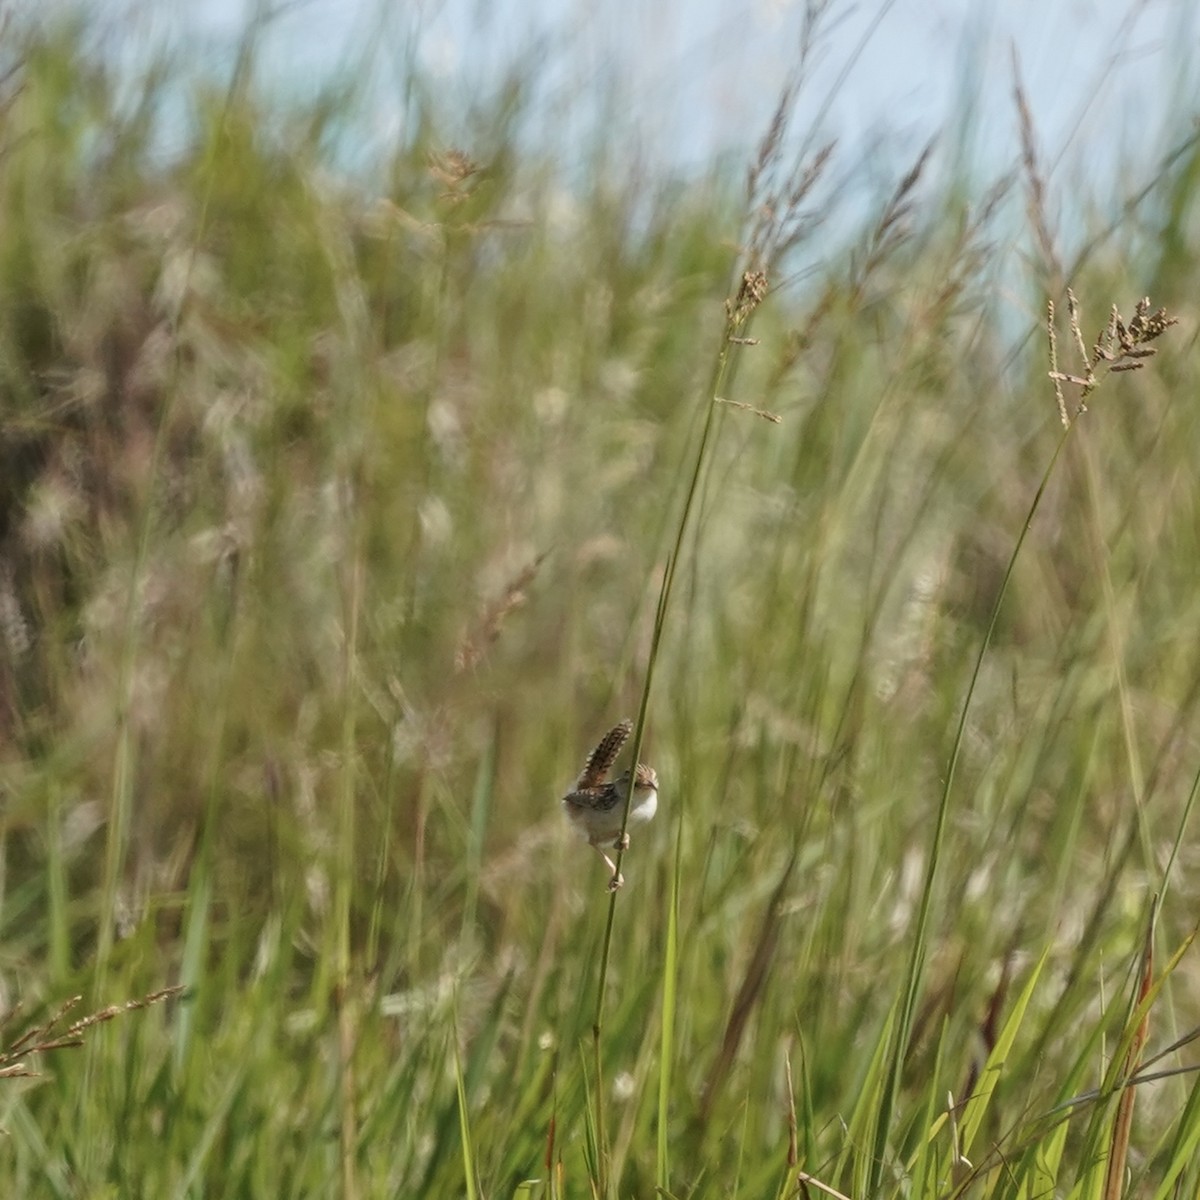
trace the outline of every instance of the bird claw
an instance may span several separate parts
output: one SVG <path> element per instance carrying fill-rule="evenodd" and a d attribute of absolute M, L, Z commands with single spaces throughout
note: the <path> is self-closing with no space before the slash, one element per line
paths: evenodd
<path fill-rule="evenodd" d="M 615 893 L 624 884 L 624 876 L 619 873 L 615 873 L 609 881 L 607 890 L 611 893 Z"/>
<path fill-rule="evenodd" d="M 629 849 L 630 843 L 629 833 L 625 833 L 617 838 L 614 842 L 614 848 L 619 851 L 623 852 Z"/>

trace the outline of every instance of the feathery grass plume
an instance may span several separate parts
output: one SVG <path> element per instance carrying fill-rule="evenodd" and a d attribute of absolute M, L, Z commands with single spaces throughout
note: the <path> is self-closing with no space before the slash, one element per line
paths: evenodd
<path fill-rule="evenodd" d="M 860 279 L 865 280 L 883 264 L 907 238 L 909 231 L 908 225 L 913 207 L 916 188 L 927 167 L 935 146 L 935 140 L 930 140 L 919 153 L 908 171 L 901 179 L 885 204 L 867 239 L 865 258 L 859 272 Z"/>
<path fill-rule="evenodd" d="M 451 149 L 439 154 L 431 152 L 429 156 L 429 172 L 446 190 L 439 195 L 438 199 L 449 204 L 459 204 L 469 199 L 474 185 L 473 180 L 485 169 L 459 149 Z"/>
<path fill-rule="evenodd" d="M 782 416 L 767 410 L 757 408 L 745 402 L 731 400 L 720 397 L 716 397 L 716 402 L 743 411 L 749 412 L 773 424 L 781 424 L 783 420 Z"/>
<path fill-rule="evenodd" d="M 1049 290 L 1053 296 L 1060 290 L 1059 282 L 1063 277 L 1063 271 L 1050 229 L 1046 208 L 1046 194 L 1045 181 L 1040 167 L 1033 118 L 1021 80 L 1018 57 L 1014 45 L 1012 53 L 1013 95 L 1018 115 L 1022 162 L 1027 189 L 1027 215 L 1034 232 L 1051 285 Z"/>
<path fill-rule="evenodd" d="M 31 1056 L 82 1047 L 89 1032 L 97 1026 L 133 1012 L 139 1011 L 181 995 L 186 989 L 181 985 L 157 990 L 137 999 L 99 1009 L 65 1025 L 66 1019 L 82 1001 L 82 995 L 66 1000 L 46 1021 L 28 1027 L 5 1045 L 0 1045 L 0 1078 L 35 1077 L 41 1074 L 25 1061 Z M 3 1024 L 10 1025 L 18 1013 L 16 1009 L 5 1016 Z"/>
<path fill-rule="evenodd" d="M 486 654 L 489 647 L 499 639 L 505 622 L 511 614 L 525 605 L 527 601 L 527 591 L 547 555 L 543 553 L 521 570 L 508 584 L 499 598 L 484 609 L 473 628 L 465 632 L 455 653 L 455 671 L 461 673 L 477 666 Z"/>
<path fill-rule="evenodd" d="M 1079 363 L 1078 374 L 1059 370 L 1054 304 L 1051 300 L 1048 306 L 1049 377 L 1053 383 L 1055 396 L 1062 423 L 1068 429 L 1076 417 L 1087 411 L 1087 399 L 1101 382 L 1096 370 L 1116 373 L 1140 370 L 1148 359 L 1159 352 L 1152 344 L 1171 326 L 1178 324 L 1178 318 L 1169 315 L 1163 306 L 1152 312 L 1148 296 L 1136 302 L 1134 315 L 1126 325 L 1115 303 L 1111 308 L 1108 322 L 1095 340 L 1089 353 L 1082 330 L 1079 304 L 1073 290 L 1067 288 L 1069 326 Z M 1069 411 L 1062 384 L 1067 384 L 1078 390 L 1074 409 Z"/>
<path fill-rule="evenodd" d="M 836 309 L 856 311 L 869 299 L 871 284 L 912 238 L 918 185 L 927 171 L 936 145 L 936 137 L 927 142 L 893 190 L 862 239 L 862 245 L 851 250 L 847 278 L 831 275 L 805 314 L 803 321 L 788 332 L 771 373 L 772 383 L 777 386 L 816 343 L 818 331 Z M 1011 175 L 999 178 L 986 192 L 978 205 L 963 219 L 946 254 L 947 270 L 928 319 L 935 320 L 938 313 L 948 311 L 972 282 L 986 259 L 983 234 L 995 216 L 1012 185 Z"/>
<path fill-rule="evenodd" d="M 828 140 L 813 153 L 805 139 L 793 156 L 789 156 L 786 141 L 817 47 L 824 34 L 824 23 L 833 0 L 806 0 L 795 66 L 781 89 L 777 104 L 746 175 L 745 211 L 750 223 L 744 258 L 750 268 L 769 270 L 817 227 L 820 211 L 805 209 L 805 203 L 829 165 L 836 143 Z"/>

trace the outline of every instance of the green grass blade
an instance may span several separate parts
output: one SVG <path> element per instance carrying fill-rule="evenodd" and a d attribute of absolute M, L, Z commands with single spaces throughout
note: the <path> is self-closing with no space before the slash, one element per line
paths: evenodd
<path fill-rule="evenodd" d="M 471 1127 L 465 1079 L 458 1042 L 457 1028 L 451 1030 L 456 1092 L 457 1097 L 464 1194 L 468 1200 L 477 1200 L 477 1163 L 471 1133 Z"/>
<path fill-rule="evenodd" d="M 976 1138 L 987 1115 L 990 1103 L 1010 1055 L 1014 1043 L 1023 1023 L 1049 953 L 1047 948 L 1033 968 L 984 1065 L 972 1096 L 966 1098 L 960 1125 L 961 1147 L 963 1155 L 969 1158 Z"/>
<path fill-rule="evenodd" d="M 678 957 L 679 894 L 682 869 L 683 808 L 680 804 L 676 824 L 675 847 L 668 904 L 666 938 L 664 951 L 661 1030 L 660 1037 L 658 1092 L 657 1101 L 656 1182 L 658 1189 L 666 1194 L 670 1188 L 670 1169 L 669 1148 L 671 1128 L 671 1108 L 672 1080 L 675 1057 L 675 1028 L 679 966 Z"/>

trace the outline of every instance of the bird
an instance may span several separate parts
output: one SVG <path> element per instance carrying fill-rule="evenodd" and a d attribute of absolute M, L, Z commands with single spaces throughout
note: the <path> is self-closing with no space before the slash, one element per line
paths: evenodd
<path fill-rule="evenodd" d="M 573 788 L 562 797 L 562 807 L 570 821 L 602 857 L 613 873 L 608 886 L 610 892 L 620 888 L 624 881 L 615 864 L 605 851 L 605 845 L 624 852 L 629 846 L 628 833 L 622 834 L 625 806 L 632 778 L 633 794 L 629 810 L 628 825 L 644 823 L 656 815 L 658 796 L 658 776 L 654 769 L 639 762 L 633 771 L 626 769 L 615 781 L 607 781 L 608 774 L 633 728 L 631 720 L 625 719 L 610 730 L 591 753 Z"/>

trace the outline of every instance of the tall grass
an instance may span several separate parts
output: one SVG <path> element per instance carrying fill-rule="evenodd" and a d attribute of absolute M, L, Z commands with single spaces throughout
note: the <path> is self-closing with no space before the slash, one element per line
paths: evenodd
<path fill-rule="evenodd" d="M 1182 112 L 1170 159 L 1084 230 L 1059 230 L 1026 103 L 1023 163 L 977 195 L 936 148 L 916 155 L 860 230 L 837 240 L 836 156 L 788 125 L 789 91 L 753 165 L 748 202 L 730 179 L 615 174 L 606 147 L 570 181 L 528 141 L 523 86 L 509 80 L 464 130 L 414 73 L 410 130 L 370 180 L 333 174 L 333 131 L 352 127 L 353 89 L 287 107 L 259 85 L 250 36 L 230 85 L 173 80 L 188 136 L 163 154 L 161 71 L 134 105 L 80 28 L 19 38 L 0 129 L 0 742 L 4 792 L 0 984 L 27 1016 L 0 1033 L 44 1077 L 0 1079 L 0 1180 L 15 1195 L 676 1196 L 1164 1196 L 1196 1192 L 1194 869 L 1197 686 L 1195 325 L 1197 140 Z M 662 779 L 661 814 L 621 858 L 626 884 L 610 901 L 598 861 L 566 836 L 556 800 L 601 730 L 636 711 L 636 749 Z M 82 991 L 94 1014 L 179 983 L 182 997 L 85 1030 L 86 1054 L 46 1053 L 65 1001 Z M 1150 347 L 1146 294 L 1181 322 Z M 1047 299 L 1059 305 L 1053 356 L 1044 337 Z"/>

